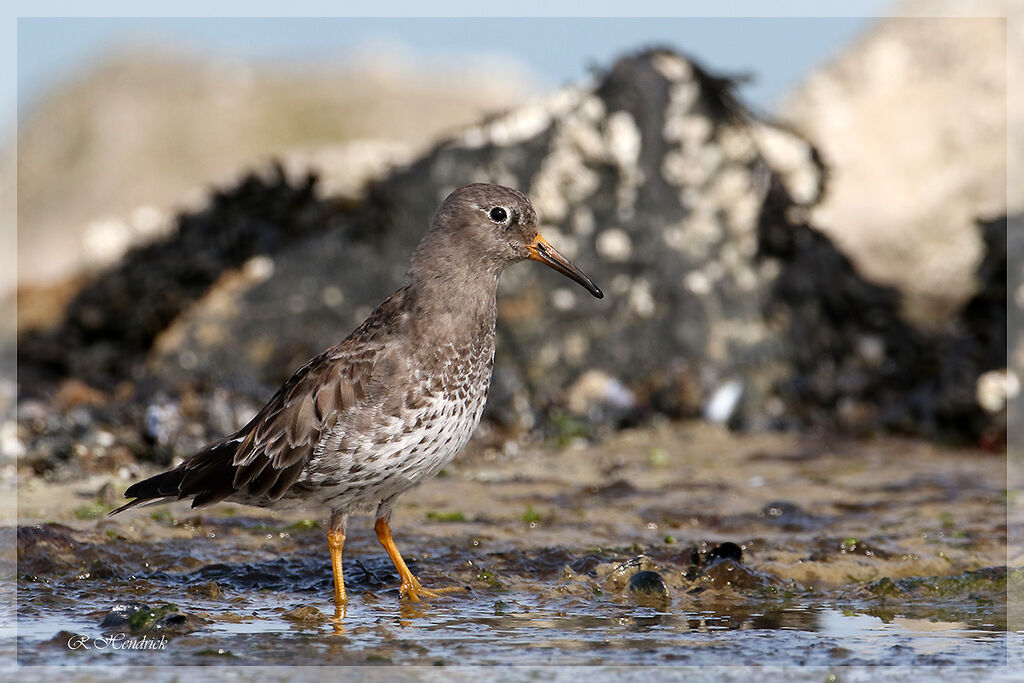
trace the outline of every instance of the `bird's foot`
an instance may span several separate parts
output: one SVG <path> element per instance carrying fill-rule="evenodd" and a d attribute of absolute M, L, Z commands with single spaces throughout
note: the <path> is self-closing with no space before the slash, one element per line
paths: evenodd
<path fill-rule="evenodd" d="M 463 587 L 449 587 L 434 589 L 428 589 L 423 587 L 415 576 L 411 575 L 404 577 L 400 589 L 400 597 L 409 599 L 416 602 L 420 602 L 424 598 L 437 598 L 441 597 L 445 594 L 464 591 Z"/>

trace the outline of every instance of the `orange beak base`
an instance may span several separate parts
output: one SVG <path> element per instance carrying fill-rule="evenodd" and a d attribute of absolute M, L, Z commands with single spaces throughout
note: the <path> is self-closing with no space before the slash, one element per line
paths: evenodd
<path fill-rule="evenodd" d="M 603 293 L 590 278 L 548 243 L 539 233 L 529 246 L 529 259 L 541 262 L 577 282 L 590 292 L 595 298 L 603 298 Z"/>

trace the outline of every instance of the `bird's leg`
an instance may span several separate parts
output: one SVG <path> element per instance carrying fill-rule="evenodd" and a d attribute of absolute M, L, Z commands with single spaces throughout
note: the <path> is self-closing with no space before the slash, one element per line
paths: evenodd
<path fill-rule="evenodd" d="M 344 607 L 347 603 L 347 599 L 342 568 L 342 551 L 346 536 L 345 534 L 348 515 L 340 512 L 334 512 L 331 517 L 327 534 L 328 545 L 331 557 L 335 591 L 334 596 L 336 608 L 336 616 L 344 616 Z"/>
<path fill-rule="evenodd" d="M 444 593 L 462 590 L 461 588 L 455 587 L 430 590 L 423 587 L 416 577 L 412 574 L 398 550 L 393 539 L 387 518 L 382 516 L 377 518 L 374 528 L 379 541 L 388 554 L 401 578 L 400 597 L 407 597 L 418 602 L 422 597 L 433 598 L 439 597 Z"/>

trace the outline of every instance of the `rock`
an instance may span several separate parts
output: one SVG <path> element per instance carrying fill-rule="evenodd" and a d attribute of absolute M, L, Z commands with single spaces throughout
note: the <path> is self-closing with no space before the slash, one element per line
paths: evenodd
<path fill-rule="evenodd" d="M 512 432 L 541 428 L 571 411 L 617 423 L 656 413 L 677 417 L 705 416 L 733 427 L 826 427 L 858 432 L 896 431 L 971 442 L 999 428 L 998 419 L 978 406 L 977 381 L 985 373 L 1006 367 L 1005 346 L 1000 354 L 999 263 L 1005 272 L 1005 232 L 985 226 L 984 285 L 954 324 L 942 330 L 921 330 L 904 319 L 899 291 L 865 280 L 842 250 L 808 218 L 823 192 L 825 168 L 817 150 L 801 136 L 751 116 L 735 98 L 729 81 L 666 49 L 651 49 L 620 59 L 587 87 L 574 87 L 467 128 L 370 186 L 358 201 L 335 202 L 318 197 L 315 177 L 297 180 L 282 172 L 253 176 L 217 194 L 208 208 L 179 216 L 175 233 L 142 248 L 78 293 L 57 330 L 22 337 L 19 381 L 22 394 L 44 393 L 49 378 L 71 375 L 102 387 L 133 381 L 135 396 L 93 409 L 104 424 L 143 424 L 139 403 L 193 396 L 186 430 L 165 429 L 164 415 L 154 417 L 149 439 L 168 439 L 166 446 L 143 448 L 142 457 L 185 455 L 259 407 L 299 365 L 349 333 L 403 278 L 409 257 L 439 201 L 455 186 L 482 180 L 515 185 L 534 199 L 545 237 L 592 275 L 608 294 L 604 302 L 590 301 L 556 275 L 524 265 L 508 269 L 499 291 L 497 364 L 486 417 Z M 230 398 L 212 398 L 211 386 L 224 387 Z"/>
<path fill-rule="evenodd" d="M 718 544 L 712 544 L 706 541 L 702 541 L 681 555 L 688 560 L 692 569 L 708 566 L 721 559 L 726 558 L 742 562 L 742 548 L 738 544 L 728 541 Z"/>
<path fill-rule="evenodd" d="M 43 644 L 47 647 L 52 648 L 66 652 L 70 650 L 74 651 L 81 648 L 80 643 L 84 643 L 90 641 L 89 636 L 82 634 L 75 633 L 65 630 L 61 630 L 52 638 Z"/>
<path fill-rule="evenodd" d="M 139 602 L 117 603 L 105 616 L 100 625 L 106 631 L 113 631 L 139 633 L 153 631 L 161 631 L 177 633 L 185 633 L 194 631 L 208 622 L 203 618 L 182 613 L 174 604 L 164 604 L 154 608 Z"/>
<path fill-rule="evenodd" d="M 629 480 L 620 478 L 607 483 L 588 487 L 580 491 L 578 498 L 585 498 L 589 500 L 602 499 L 612 500 L 636 494 L 638 490 Z"/>
<path fill-rule="evenodd" d="M 879 597 L 894 597 L 904 601 L 924 597 L 932 599 L 940 598 L 949 602 L 969 596 L 971 601 L 992 601 L 998 604 L 1005 601 L 1008 581 L 1021 581 L 1020 569 L 1009 569 L 1001 566 L 983 568 L 949 576 L 891 578 L 886 577 L 859 587 L 857 591 Z"/>
<path fill-rule="evenodd" d="M 197 597 L 214 600 L 219 599 L 223 597 L 223 590 L 217 582 L 213 581 L 209 581 L 190 586 L 186 590 L 186 594 L 193 597 Z"/>
<path fill-rule="evenodd" d="M 565 404 L 568 410 L 573 414 L 584 417 L 595 423 L 602 424 L 615 424 L 623 420 L 637 408 L 635 396 L 622 382 L 602 371 L 593 369 L 585 372 L 570 386 L 566 393 Z"/>
<path fill-rule="evenodd" d="M 620 591 L 627 586 L 631 578 L 637 573 L 643 571 L 655 571 L 659 568 L 651 559 L 644 555 L 640 555 L 629 559 L 613 567 L 606 577 L 606 580 L 611 587 L 613 591 Z"/>
<path fill-rule="evenodd" d="M 154 403 L 147 406 L 145 414 L 144 433 L 146 438 L 158 444 L 163 445 L 170 443 L 175 433 L 181 429 L 183 420 L 178 405 L 174 403 Z"/>
<path fill-rule="evenodd" d="M 111 629 L 127 626 L 131 617 L 149 609 L 141 603 L 133 602 L 128 602 L 115 605 L 105 616 L 100 625 L 102 628 Z"/>
<path fill-rule="evenodd" d="M 18 571 L 28 575 L 39 575 L 43 580 L 50 575 L 73 570 L 81 566 L 86 566 L 97 557 L 94 548 L 78 537 L 82 534 L 66 526 L 53 523 L 19 526 L 17 530 Z"/>
<path fill-rule="evenodd" d="M 809 514 L 795 504 L 787 501 L 777 501 L 768 504 L 761 509 L 760 515 L 766 522 L 788 531 L 806 531 L 820 528 L 823 524 L 820 520 Z"/>
<path fill-rule="evenodd" d="M 713 423 L 728 424 L 735 413 L 743 393 L 743 382 L 739 380 L 729 380 L 712 390 L 711 394 L 705 404 L 703 412 L 704 419 Z"/>
<path fill-rule="evenodd" d="M 171 237 L 134 248 L 118 264 L 81 290 L 68 305 L 63 322 L 54 331 L 29 333 L 22 339 L 24 357 L 18 365 L 73 376 L 97 386 L 108 386 L 131 375 L 159 334 L 189 305 L 202 296 L 224 271 L 240 267 L 253 256 L 277 252 L 303 235 L 329 228 L 335 207 L 314 197 L 316 181 L 312 174 L 292 182 L 279 166 L 266 176 L 251 174 L 232 189 L 217 192 L 206 210 L 181 215 Z"/>
<path fill-rule="evenodd" d="M 560 402 L 561 391 L 590 370 L 601 368 L 620 383 L 605 382 L 605 403 L 618 407 L 630 402 L 631 386 L 642 386 L 676 359 L 701 358 L 698 395 L 706 394 L 769 351 L 761 307 L 774 273 L 756 262 L 758 219 L 764 194 L 759 181 L 769 168 L 758 144 L 811 160 L 811 148 L 799 138 L 745 117 L 728 83 L 667 50 L 652 50 L 618 61 L 592 89 L 570 88 L 545 101 L 468 128 L 409 167 L 373 185 L 362 204 L 344 210 L 315 198 L 313 181 L 294 183 L 281 175 L 249 178 L 237 188 L 221 192 L 207 210 L 181 217 L 177 232 L 166 240 L 132 252 L 123 264 L 77 296 L 50 347 L 33 338 L 36 358 L 104 383 L 138 365 L 142 351 L 156 344 L 153 371 L 165 383 L 199 382 L 270 389 L 312 355 L 344 336 L 401 281 L 410 255 L 439 200 L 455 186 L 483 178 L 518 186 L 534 198 L 547 237 L 594 273 L 620 304 L 606 310 L 582 305 L 571 286 L 525 266 L 511 269 L 503 279 L 499 312 L 498 372 L 488 411 L 530 424 Z M 794 193 L 813 200 L 820 169 L 812 164 L 798 168 L 789 160 L 774 171 L 780 183 L 794 183 Z M 273 259 L 273 268 L 243 269 L 247 260 L 264 254 Z M 202 240 L 216 225 L 221 233 L 211 245 Z M 171 330 L 170 318 L 184 311 Z"/>
<path fill-rule="evenodd" d="M 309 625 L 313 625 L 325 623 L 331 620 L 325 614 L 316 608 L 311 606 L 301 606 L 287 612 L 282 615 L 283 618 L 300 624 Z"/>
<path fill-rule="evenodd" d="M 1006 327 L 1005 308 L 969 303 L 947 328 L 932 332 L 913 327 L 901 317 L 898 292 L 866 282 L 829 240 L 806 224 L 794 223 L 781 214 L 763 235 L 761 248 L 786 261 L 767 311 L 787 329 L 780 337 L 790 340 L 783 351 L 787 372 L 773 384 L 772 392 L 780 401 L 779 423 L 805 427 L 818 425 L 858 432 L 888 431 L 915 434 L 953 442 L 977 442 L 994 424 L 979 405 L 975 396 L 976 379 L 986 372 L 1007 367 L 1005 344 L 997 333 Z M 975 299 L 1005 301 L 1005 280 L 999 281 L 1000 267 L 1005 268 L 1006 231 L 983 226 L 981 230 L 988 246 L 979 273 L 984 279 Z M 866 347 L 881 346 L 880 350 L 865 352 Z"/>
<path fill-rule="evenodd" d="M 977 217 L 991 218 L 1024 210 L 1024 195 L 1007 191 L 1007 169 L 1024 164 L 1024 109 L 1020 105 L 1020 93 L 1006 87 L 1012 65 L 1024 66 L 1024 33 L 1021 29 L 1022 8 L 1019 3 L 987 2 L 987 18 L 950 18 L 961 10 L 957 2 L 902 1 L 895 16 L 878 21 L 805 80 L 781 107 L 781 118 L 810 139 L 830 168 L 828 193 L 811 214 L 811 222 L 842 246 L 860 270 L 874 281 L 897 287 L 902 297 L 901 307 L 915 324 L 943 326 L 973 294 L 975 265 L 983 258 L 983 242 L 974 225 Z"/>
<path fill-rule="evenodd" d="M 741 590 L 754 588 L 764 585 L 771 585 L 775 583 L 769 575 L 753 570 L 734 558 L 723 558 L 706 567 L 697 580 L 699 584 L 711 588 Z"/>
<path fill-rule="evenodd" d="M 699 545 L 690 552 L 690 565 L 682 574 L 683 578 L 695 584 L 688 592 L 692 594 L 698 594 L 707 590 L 736 591 L 780 586 L 784 583 L 777 577 L 751 568 L 743 563 L 742 548 L 737 544 L 729 541 L 709 547 L 705 544 Z"/>
<path fill-rule="evenodd" d="M 107 482 L 97 491 L 96 499 L 99 504 L 110 507 L 114 507 L 121 504 L 123 497 L 122 492 L 111 482 Z"/>
<path fill-rule="evenodd" d="M 724 542 L 714 547 L 708 551 L 704 559 L 706 564 L 710 566 L 721 560 L 725 559 L 734 561 L 738 563 L 742 561 L 742 549 L 738 544 L 731 542 Z"/>
<path fill-rule="evenodd" d="M 643 570 L 638 572 L 631 577 L 628 584 L 628 590 L 635 601 L 643 606 L 660 606 L 669 600 L 668 588 L 663 577 L 656 571 Z"/>
<path fill-rule="evenodd" d="M 885 560 L 901 553 L 880 548 L 877 544 L 853 537 L 848 537 L 843 539 L 825 538 L 817 538 L 810 547 L 812 551 L 809 556 L 810 561 L 828 562 L 843 556 L 860 556 Z"/>

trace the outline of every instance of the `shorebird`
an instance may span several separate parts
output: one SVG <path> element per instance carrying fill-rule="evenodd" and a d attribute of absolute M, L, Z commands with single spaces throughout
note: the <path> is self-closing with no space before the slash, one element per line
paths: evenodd
<path fill-rule="evenodd" d="M 375 511 L 375 533 L 401 577 L 400 597 L 416 601 L 455 589 L 426 590 L 410 571 L 394 543 L 389 522 L 396 497 L 433 477 L 464 448 L 480 420 L 491 378 L 495 346 L 496 292 L 499 276 L 508 265 L 529 259 L 538 260 L 579 283 L 598 299 L 604 295 L 593 281 L 539 235 L 537 214 L 528 198 L 516 190 L 496 185 L 472 184 L 453 191 L 438 208 L 431 226 L 413 254 L 406 284 L 385 300 L 350 336 L 300 367 L 248 424 L 183 461 L 179 466 L 129 486 L 124 496 L 134 499 L 110 514 L 115 514 L 145 502 L 166 502 L 191 498 L 193 508 L 226 501 L 270 508 L 313 508 L 329 519 L 326 532 L 339 614 L 347 602 L 342 566 L 342 554 L 349 515 Z"/>

